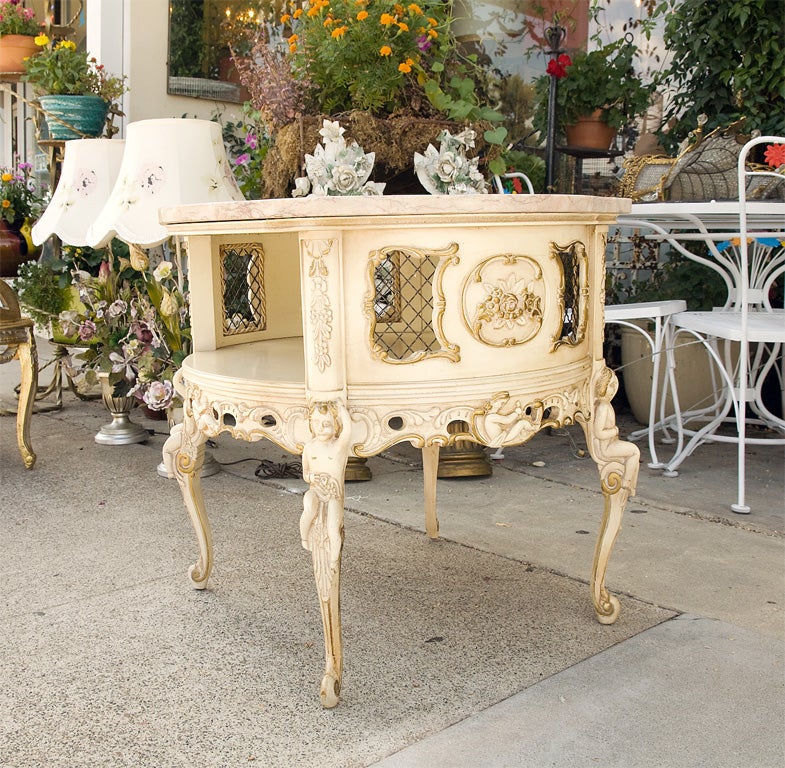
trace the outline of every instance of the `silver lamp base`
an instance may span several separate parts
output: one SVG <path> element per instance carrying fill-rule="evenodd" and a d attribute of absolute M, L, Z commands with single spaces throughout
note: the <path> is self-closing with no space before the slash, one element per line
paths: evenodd
<path fill-rule="evenodd" d="M 150 437 L 149 432 L 144 428 L 130 420 L 128 413 L 112 413 L 112 422 L 103 426 L 95 436 L 95 442 L 102 445 L 119 446 L 142 442 Z"/>

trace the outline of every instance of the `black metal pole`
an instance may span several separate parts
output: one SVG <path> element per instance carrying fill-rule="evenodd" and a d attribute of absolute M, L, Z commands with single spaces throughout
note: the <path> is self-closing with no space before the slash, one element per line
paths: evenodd
<path fill-rule="evenodd" d="M 555 159 L 556 151 L 555 147 L 556 129 L 556 103 L 558 80 L 555 75 L 551 73 L 549 83 L 546 138 L 546 191 L 551 194 L 554 190 Z M 549 53 L 549 60 L 556 60 L 563 51 L 561 45 L 566 34 L 566 29 L 558 23 L 558 17 L 554 17 L 553 26 L 548 27 L 545 32 L 550 48 Z"/>

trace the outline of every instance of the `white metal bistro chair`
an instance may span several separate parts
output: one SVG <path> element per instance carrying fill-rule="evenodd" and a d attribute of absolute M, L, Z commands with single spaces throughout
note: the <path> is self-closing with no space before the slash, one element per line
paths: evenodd
<path fill-rule="evenodd" d="M 761 144 L 785 144 L 785 137 L 760 136 L 744 144 L 738 159 L 739 223 L 738 243 L 732 240 L 718 244 L 717 249 L 729 279 L 730 290 L 727 305 L 714 311 L 680 312 L 672 317 L 674 330 L 689 334 L 706 347 L 719 373 L 721 385 L 714 408 L 705 411 L 682 414 L 685 434 L 689 439 L 666 466 L 665 473 L 670 476 L 677 474 L 677 468 L 705 441 L 737 443 L 738 499 L 730 508 L 736 513 L 747 514 L 751 511 L 745 499 L 745 461 L 747 445 L 785 445 L 785 420 L 771 412 L 763 401 L 762 384 L 772 370 L 778 377 L 782 389 L 783 369 L 780 361 L 785 340 L 785 310 L 772 307 L 770 297 L 775 282 L 785 274 L 785 217 L 763 232 L 750 230 L 748 223 L 748 182 L 761 177 L 782 178 L 782 174 L 756 166 L 748 166 L 747 158 L 751 148 Z M 728 421 L 735 426 L 735 434 L 719 430 Z M 748 429 L 753 424 L 764 428 L 752 435 Z M 734 343 L 738 348 L 738 357 L 733 350 Z"/>
<path fill-rule="evenodd" d="M 647 465 L 653 469 L 662 469 L 667 465 L 659 460 L 656 449 L 656 434 L 658 430 L 663 430 L 665 442 L 673 442 L 668 430 L 669 425 L 674 425 L 677 438 L 676 454 L 681 450 L 683 441 L 680 421 L 678 396 L 674 379 L 674 363 L 672 355 L 666 355 L 667 371 L 663 391 L 659 394 L 660 369 L 663 356 L 673 343 L 673 329 L 671 319 L 674 315 L 686 310 L 686 302 L 682 300 L 662 300 L 664 301 L 642 302 L 604 306 L 605 324 L 614 324 L 633 329 L 645 339 L 651 351 L 653 366 L 648 426 L 629 435 L 627 439 L 636 440 L 647 436 L 651 462 Z M 671 391 L 675 413 L 675 418 L 668 418 L 665 412 L 666 394 Z M 653 323 L 653 330 L 641 325 L 640 321 Z"/>

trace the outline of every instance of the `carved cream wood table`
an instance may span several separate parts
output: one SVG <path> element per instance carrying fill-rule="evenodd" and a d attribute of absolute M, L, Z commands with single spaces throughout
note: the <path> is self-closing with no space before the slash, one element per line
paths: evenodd
<path fill-rule="evenodd" d="M 638 448 L 619 439 L 611 402 L 617 382 L 603 360 L 604 249 L 607 226 L 630 208 L 627 200 L 581 196 L 487 196 L 310 198 L 186 206 L 160 212 L 171 234 L 183 237 L 188 246 L 194 351 L 182 365 L 177 384 L 184 399 L 184 420 L 165 445 L 165 458 L 178 480 L 198 538 L 200 557 L 189 573 L 195 587 L 205 588 L 213 561 L 211 533 L 198 477 L 206 440 L 223 432 L 250 442 L 266 438 L 302 458 L 304 477 L 308 484 L 300 526 L 301 541 L 312 557 L 325 634 L 326 666 L 319 696 L 325 708 L 338 703 L 342 666 L 339 602 L 339 578 L 343 531 L 344 471 L 349 456 L 369 457 L 406 440 L 423 450 L 426 530 L 437 537 L 436 472 L 440 447 L 466 438 L 492 448 L 523 443 L 545 427 L 581 423 L 599 473 L 605 503 L 591 576 L 591 594 L 599 622 L 613 623 L 620 603 L 605 590 L 604 577 L 628 495 L 634 493 L 639 461 Z"/>

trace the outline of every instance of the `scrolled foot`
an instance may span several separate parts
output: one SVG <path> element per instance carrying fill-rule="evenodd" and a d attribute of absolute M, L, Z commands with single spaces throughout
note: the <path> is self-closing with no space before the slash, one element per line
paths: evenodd
<path fill-rule="evenodd" d="M 327 673 L 323 677 L 320 688 L 320 700 L 323 707 L 328 709 L 333 708 L 339 703 L 340 681 L 334 674 Z"/>
<path fill-rule="evenodd" d="M 616 597 L 605 593 L 599 602 L 595 603 L 595 610 L 598 622 L 605 625 L 612 625 L 616 620 L 620 612 L 620 602 Z"/>
<path fill-rule="evenodd" d="M 209 575 L 200 562 L 198 562 L 189 568 L 188 575 L 190 581 L 193 587 L 200 590 L 205 589 L 207 585 Z"/>

